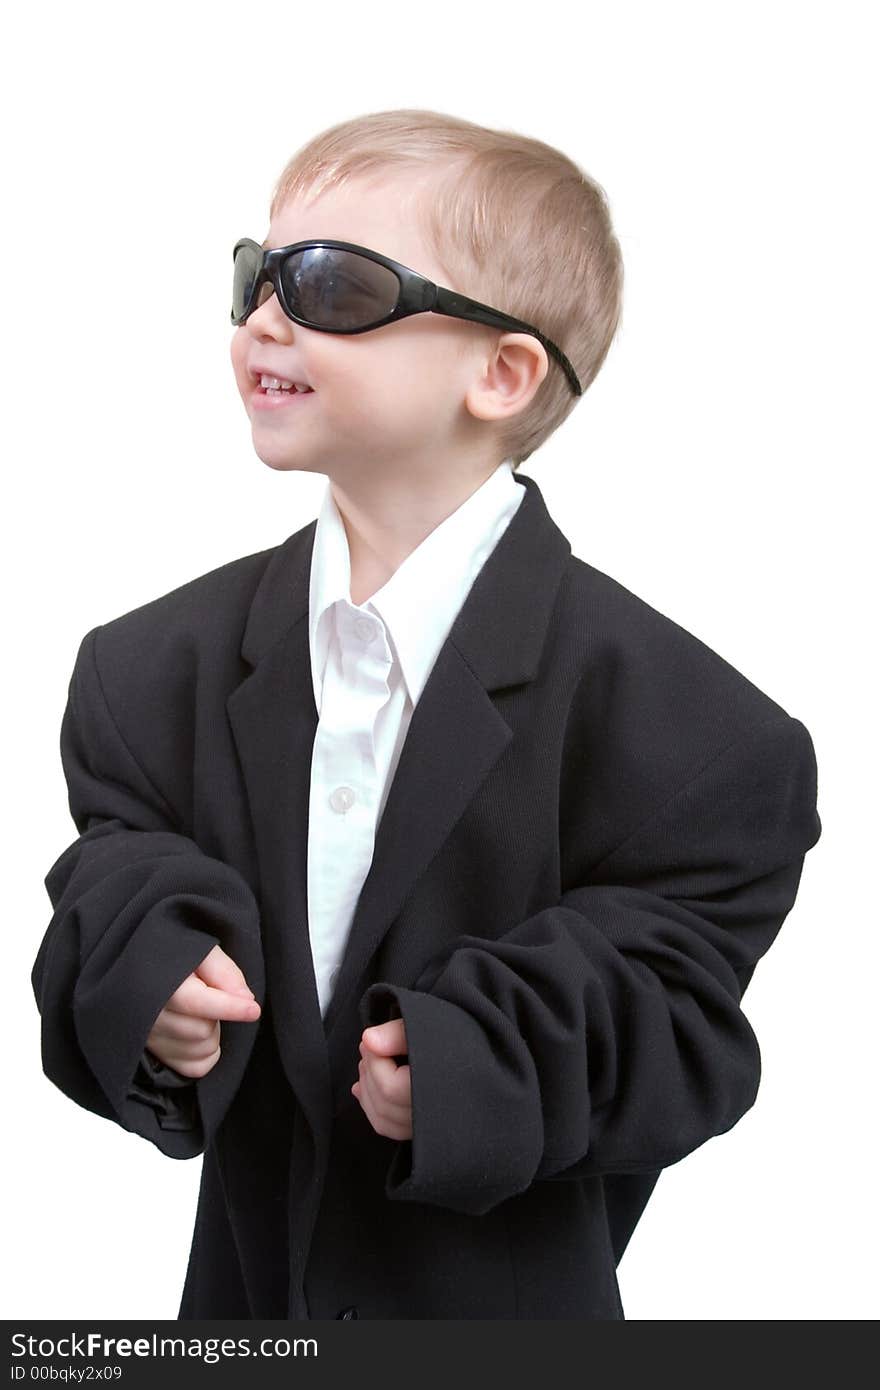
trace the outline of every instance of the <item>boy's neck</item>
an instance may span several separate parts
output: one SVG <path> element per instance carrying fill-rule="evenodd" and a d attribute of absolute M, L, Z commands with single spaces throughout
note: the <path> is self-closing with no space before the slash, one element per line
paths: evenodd
<path fill-rule="evenodd" d="M 488 480 L 498 464 L 493 462 L 484 473 L 460 478 L 443 476 L 441 488 L 421 492 L 404 500 L 390 496 L 384 497 L 385 506 L 367 506 L 338 483 L 332 482 L 333 497 L 341 517 L 349 547 L 351 603 L 361 606 L 388 581 L 408 556 L 445 520 Z"/>

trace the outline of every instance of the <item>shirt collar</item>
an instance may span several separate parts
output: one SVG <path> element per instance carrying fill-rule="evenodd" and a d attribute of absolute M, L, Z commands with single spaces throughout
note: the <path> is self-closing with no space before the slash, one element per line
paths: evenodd
<path fill-rule="evenodd" d="M 488 479 L 418 545 L 383 586 L 360 607 L 380 615 L 397 656 L 412 704 L 416 705 L 442 646 L 472 584 L 526 492 L 516 480 L 510 460 L 504 460 Z M 329 643 L 332 606 L 340 600 L 352 607 L 350 587 L 350 555 L 346 532 L 328 480 L 316 526 L 310 572 L 309 635 L 315 705 L 319 713 Z"/>

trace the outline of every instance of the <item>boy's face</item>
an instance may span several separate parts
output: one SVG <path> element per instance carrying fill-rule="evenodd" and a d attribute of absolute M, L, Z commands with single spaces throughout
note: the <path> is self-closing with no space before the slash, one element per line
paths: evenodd
<path fill-rule="evenodd" d="M 487 416 L 473 413 L 483 409 L 486 366 L 493 356 L 478 325 L 427 312 L 353 336 L 303 328 L 286 317 L 273 292 L 234 332 L 230 349 L 236 383 L 251 422 L 253 445 L 259 457 L 273 469 L 319 472 L 344 484 L 366 474 L 376 481 L 425 480 L 443 466 L 460 477 L 488 473 L 490 463 L 500 461 Z M 269 248 L 321 237 L 350 241 L 388 256 L 444 285 L 448 277 L 433 261 L 419 234 L 416 200 L 431 196 L 429 185 L 408 176 L 385 174 L 327 191 L 311 202 L 289 201 L 277 213 L 264 240 Z M 261 366 L 284 379 L 311 385 L 313 392 L 272 409 L 255 406 L 253 368 Z"/>

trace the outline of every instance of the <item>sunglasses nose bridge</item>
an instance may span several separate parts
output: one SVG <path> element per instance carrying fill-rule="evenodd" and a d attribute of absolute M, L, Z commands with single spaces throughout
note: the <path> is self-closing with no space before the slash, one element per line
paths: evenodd
<path fill-rule="evenodd" d="M 279 308 L 280 306 L 280 299 L 279 290 L 275 274 L 265 274 L 257 286 L 254 303 L 254 310 L 260 307 L 274 294 L 279 300 Z"/>
<path fill-rule="evenodd" d="M 279 310 L 287 317 L 283 301 L 280 282 L 280 262 L 276 259 L 265 261 L 258 274 L 252 297 L 252 306 L 247 317 L 249 318 L 274 294 L 278 303 Z"/>

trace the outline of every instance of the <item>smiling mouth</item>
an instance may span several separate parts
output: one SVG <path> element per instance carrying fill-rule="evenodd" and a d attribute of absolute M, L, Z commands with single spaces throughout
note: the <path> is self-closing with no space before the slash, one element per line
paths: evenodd
<path fill-rule="evenodd" d="M 283 388 L 264 387 L 258 382 L 256 388 L 265 394 L 275 395 L 302 394 L 310 394 L 314 389 L 308 386 L 303 390 L 297 390 L 294 386 Z"/>
<path fill-rule="evenodd" d="M 254 407 L 262 410 L 284 408 L 291 407 L 294 403 L 301 404 L 316 392 L 311 388 L 304 392 L 299 392 L 292 388 L 288 390 L 263 388 L 258 382 L 252 390 L 250 398 Z"/>

